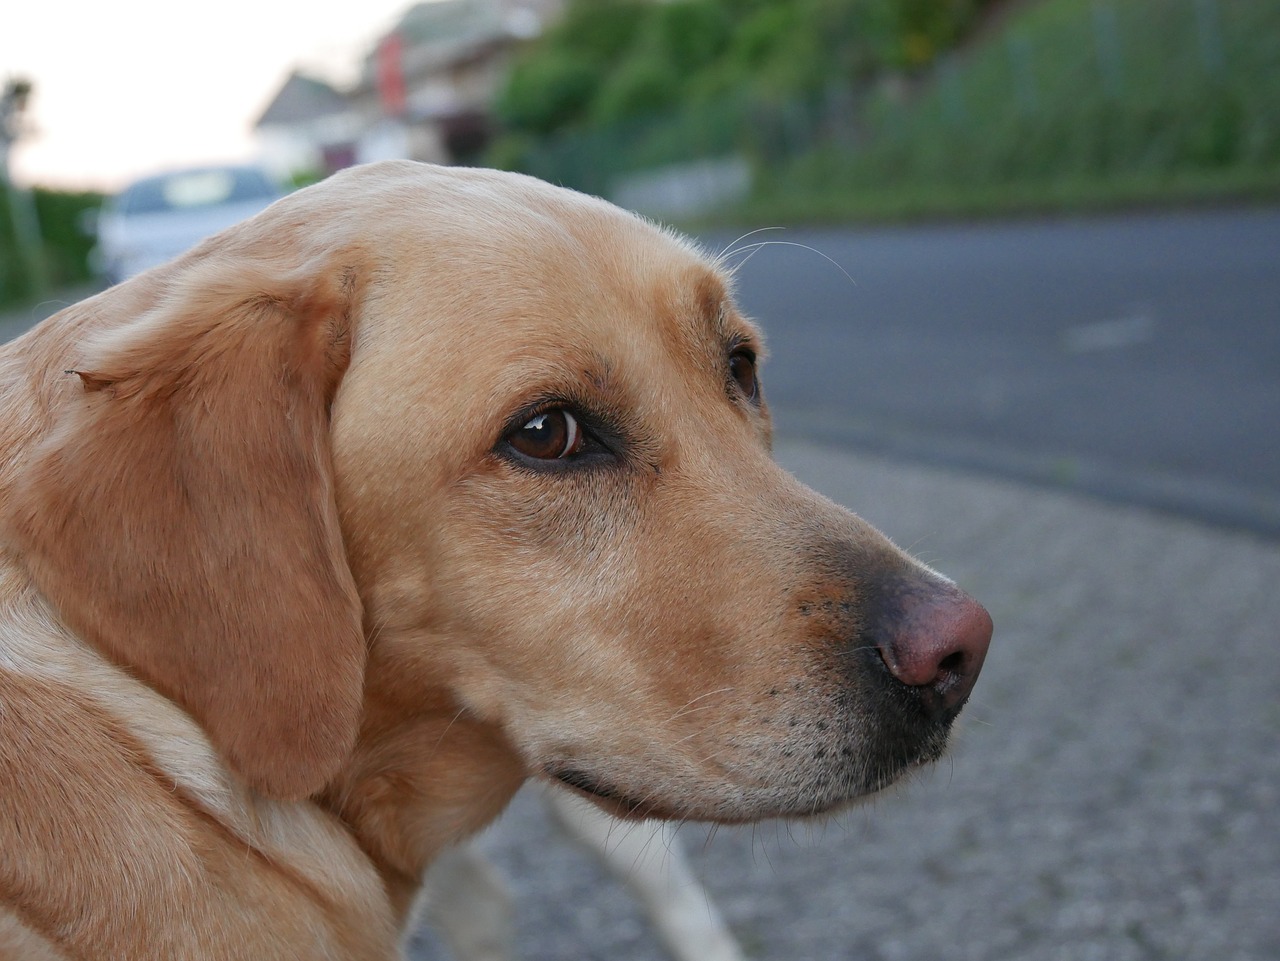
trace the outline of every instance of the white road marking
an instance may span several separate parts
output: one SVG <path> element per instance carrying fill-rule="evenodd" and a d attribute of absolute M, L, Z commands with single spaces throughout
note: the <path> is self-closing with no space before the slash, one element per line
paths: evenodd
<path fill-rule="evenodd" d="M 1071 326 L 1062 332 L 1062 346 L 1068 353 L 1077 354 L 1124 349 L 1153 340 L 1157 324 L 1146 310 L 1141 310 L 1129 316 Z"/>

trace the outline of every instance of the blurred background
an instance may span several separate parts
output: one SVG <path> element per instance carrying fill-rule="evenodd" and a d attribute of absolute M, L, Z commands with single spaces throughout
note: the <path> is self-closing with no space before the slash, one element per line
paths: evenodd
<path fill-rule="evenodd" d="M 784 464 L 971 588 L 994 613 L 997 639 L 952 760 L 894 797 L 812 834 L 773 825 L 751 831 L 684 832 L 696 868 L 749 958 L 1280 959 L 1280 312 L 1280 5 L 1271 0 L 618 0 L 371 0 L 339 6 L 227 0 L 215 10 L 123 0 L 75 14 L 31 3 L 0 14 L 0 336 L 11 337 L 61 306 L 156 263 L 292 190 L 354 163 L 394 157 L 515 169 L 596 194 L 687 230 L 736 267 L 739 297 L 773 342 L 765 377 Z M 481 846 L 512 880 L 523 958 L 664 958 L 638 908 L 596 862 L 566 844 L 534 801 L 522 798 Z M 415 959 L 442 956 L 426 931 L 411 946 Z"/>
<path fill-rule="evenodd" d="M 301 17 L 291 5 L 233 0 L 216 13 L 178 14 L 151 0 L 130 0 L 124 7 L 90 13 L 70 32 L 54 10 L 15 8 L 0 34 L 5 190 L 0 219 L 0 303 L 10 304 L 89 277 L 91 243 L 77 214 L 138 177 L 170 168 L 235 160 L 257 162 L 283 186 L 298 186 L 356 162 L 395 157 L 515 168 L 680 222 L 767 225 L 1111 209 L 1185 202 L 1275 198 L 1280 191 L 1280 8 L 1263 0 L 529 0 L 373 1 L 339 13 L 332 4 Z"/>

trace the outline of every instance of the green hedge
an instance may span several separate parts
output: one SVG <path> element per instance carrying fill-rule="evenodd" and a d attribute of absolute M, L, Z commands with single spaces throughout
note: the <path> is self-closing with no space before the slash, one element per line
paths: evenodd
<path fill-rule="evenodd" d="M 687 75 L 645 73 L 663 54 L 661 19 L 643 19 L 630 44 L 615 48 L 612 74 L 597 62 L 598 75 L 571 110 L 539 130 L 514 124 L 489 161 L 604 195 L 628 172 L 730 154 L 747 159 L 756 171 L 749 216 L 779 219 L 823 213 L 829 219 L 869 214 L 964 213 L 1218 197 L 1280 196 L 1280 4 L 1272 0 L 1045 0 L 1001 6 L 986 20 L 981 0 L 796 0 L 779 4 L 746 0 L 678 0 L 651 8 L 664 11 L 731 10 L 737 19 L 726 39 L 708 14 L 705 40 L 689 43 L 684 65 L 703 63 Z M 568 37 L 553 35 L 525 63 L 579 51 Z"/>
<path fill-rule="evenodd" d="M 517 62 L 497 103 L 497 114 L 511 135 L 523 136 L 598 129 L 732 92 L 750 91 L 764 97 L 808 95 L 826 88 L 833 72 L 848 79 L 892 69 L 918 69 L 961 40 L 992 0 L 670 0 L 661 4 L 636 0 L 570 0 L 565 17 Z"/>
<path fill-rule="evenodd" d="M 37 188 L 29 198 L 19 198 L 19 202 L 32 202 L 42 242 L 36 252 L 24 251 L 19 247 L 9 191 L 0 189 L 0 306 L 20 304 L 59 288 L 87 282 L 93 278 L 87 258 L 94 241 L 82 231 L 81 226 L 85 211 L 99 208 L 103 199 L 100 194 L 87 192 L 60 192 Z M 48 289 L 41 291 L 37 272 L 41 267 Z M 41 259 L 35 272 L 30 262 L 33 254 Z"/>
<path fill-rule="evenodd" d="M 1229 195 L 1280 195 L 1280 4 L 1261 0 L 1044 0 L 1023 9 L 983 44 L 943 64 L 913 91 L 878 86 L 866 97 L 855 147 L 820 136 L 791 160 L 761 173 L 762 198 L 776 202 L 807 193 L 844 199 L 827 209 L 846 212 L 869 205 L 868 194 L 954 196 L 956 206 L 977 206 L 1003 189 L 1009 206 L 1033 206 L 1038 191 L 1046 208 L 1096 200 L 1100 203 Z"/>

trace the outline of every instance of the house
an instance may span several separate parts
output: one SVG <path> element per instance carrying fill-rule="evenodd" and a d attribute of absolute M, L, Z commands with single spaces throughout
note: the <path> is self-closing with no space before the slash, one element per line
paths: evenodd
<path fill-rule="evenodd" d="M 491 106 L 504 80 L 514 51 L 560 13 L 564 0 L 435 0 L 408 7 L 395 26 L 366 54 L 357 83 L 345 92 L 298 73 L 292 74 L 255 124 L 267 164 L 278 173 L 306 171 L 327 173 L 352 163 L 399 157 L 442 163 L 464 162 L 478 156 L 492 136 Z"/>
<path fill-rule="evenodd" d="M 357 144 L 363 132 L 364 122 L 347 98 L 324 81 L 294 70 L 256 122 L 255 127 L 264 166 L 283 181 L 299 175 L 328 173 L 357 162 Z"/>

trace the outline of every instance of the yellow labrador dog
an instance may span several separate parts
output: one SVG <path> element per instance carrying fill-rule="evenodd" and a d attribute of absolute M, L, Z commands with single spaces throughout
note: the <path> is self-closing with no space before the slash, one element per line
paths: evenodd
<path fill-rule="evenodd" d="M 618 817 L 734 821 L 819 815 L 863 798 L 940 755 L 989 645 L 991 622 L 982 607 L 848 512 L 808 490 L 771 462 L 769 420 L 757 375 L 761 334 L 735 309 L 726 272 L 688 243 L 608 204 L 518 175 L 400 163 L 359 168 L 289 197 L 168 264 L 65 310 L 0 350 L 0 957 L 30 959 L 393 959 L 406 913 L 432 858 L 492 820 L 530 775 L 562 784 Z"/>

